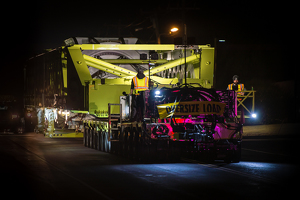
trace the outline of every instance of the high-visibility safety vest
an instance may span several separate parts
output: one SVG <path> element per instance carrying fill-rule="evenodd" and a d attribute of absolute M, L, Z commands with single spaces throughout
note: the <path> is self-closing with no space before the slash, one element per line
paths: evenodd
<path fill-rule="evenodd" d="M 244 89 L 244 84 L 238 84 L 238 91 L 243 91 Z M 233 84 L 229 84 L 228 86 L 229 90 L 233 90 Z"/>
<path fill-rule="evenodd" d="M 135 76 L 133 79 L 134 87 L 135 94 L 138 94 L 139 91 L 143 91 L 148 90 L 148 77 L 145 76 L 143 79 L 139 79 Z"/>
<path fill-rule="evenodd" d="M 238 91 L 243 91 L 244 89 L 244 84 L 238 84 Z M 232 90 L 233 88 L 233 84 L 229 84 L 228 86 L 229 90 Z M 238 95 L 242 95 L 242 93 L 238 92 L 237 93 Z M 240 98 L 239 100 L 241 100 Z"/>

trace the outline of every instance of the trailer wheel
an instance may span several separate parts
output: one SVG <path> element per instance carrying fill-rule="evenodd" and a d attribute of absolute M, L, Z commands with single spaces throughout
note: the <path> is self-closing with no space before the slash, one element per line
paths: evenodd
<path fill-rule="evenodd" d="M 105 132 L 101 131 L 99 133 L 99 149 L 100 151 L 104 151 L 104 144 L 103 133 Z"/>
<path fill-rule="evenodd" d="M 241 158 L 241 144 L 239 144 L 241 143 L 237 144 L 237 150 L 234 151 L 232 157 L 232 162 L 235 163 L 239 163 Z"/>
<path fill-rule="evenodd" d="M 86 148 L 87 146 L 87 125 L 88 124 L 84 123 L 84 130 L 83 134 L 84 132 L 83 137 L 83 144 Z"/>
<path fill-rule="evenodd" d="M 123 156 L 128 156 L 128 132 L 129 132 L 128 128 L 125 128 L 122 135 L 123 135 L 122 138 L 122 144 L 123 142 L 122 148 L 123 152 L 122 153 Z"/>
<path fill-rule="evenodd" d="M 230 157 L 232 156 L 227 156 L 224 160 L 224 162 L 228 164 L 231 163 L 232 158 Z"/>

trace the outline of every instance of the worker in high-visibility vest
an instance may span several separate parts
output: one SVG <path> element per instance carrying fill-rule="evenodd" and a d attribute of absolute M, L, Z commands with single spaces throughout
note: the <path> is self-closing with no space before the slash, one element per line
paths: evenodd
<path fill-rule="evenodd" d="M 131 90 L 130 94 L 132 95 L 132 113 L 131 117 L 133 121 L 140 121 L 138 120 L 144 121 L 145 103 L 145 95 L 144 91 L 147 90 L 148 90 L 149 84 L 148 85 L 149 80 L 148 77 L 145 76 L 142 69 L 140 67 L 138 70 L 138 74 L 134 77 L 133 77 L 131 85 Z"/>
<path fill-rule="evenodd" d="M 244 84 L 238 82 L 240 81 L 238 79 L 240 78 L 236 75 L 234 75 L 233 78 L 233 83 L 228 85 L 228 86 L 227 90 L 242 91 L 246 90 L 244 86 Z M 242 92 L 237 92 L 238 95 L 244 95 L 244 93 Z"/>

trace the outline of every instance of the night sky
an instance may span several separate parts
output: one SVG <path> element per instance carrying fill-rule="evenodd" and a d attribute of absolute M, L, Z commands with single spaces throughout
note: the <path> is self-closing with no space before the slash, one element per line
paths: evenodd
<path fill-rule="evenodd" d="M 44 49 L 55 48 L 61 45 L 66 38 L 80 36 L 123 36 L 138 37 L 144 43 L 155 43 L 156 39 L 150 18 L 156 14 L 160 33 L 167 33 L 173 24 L 180 27 L 184 21 L 187 25 L 188 36 L 196 37 L 196 44 L 210 44 L 214 47 L 214 38 L 225 39 L 225 43 L 219 44 L 218 70 L 217 77 L 219 87 L 230 82 L 233 75 L 238 73 L 245 82 L 254 77 L 278 81 L 294 79 L 294 65 L 291 60 L 289 52 L 297 39 L 294 35 L 295 23 L 294 5 L 283 2 L 277 2 L 267 3 L 263 1 L 185 1 L 186 12 L 183 14 L 184 1 L 136 1 L 131 2 L 107 1 L 80 1 L 67 2 L 51 0 L 53 1 L 26 1 L 18 5 L 12 2 L 7 8 L 10 14 L 1 13 L 4 54 L 1 69 L 1 94 L 21 94 L 23 89 L 23 68 L 27 59 L 44 51 Z M 162 36 L 162 43 L 173 43 L 173 38 Z M 138 31 L 135 29 L 143 29 Z"/>

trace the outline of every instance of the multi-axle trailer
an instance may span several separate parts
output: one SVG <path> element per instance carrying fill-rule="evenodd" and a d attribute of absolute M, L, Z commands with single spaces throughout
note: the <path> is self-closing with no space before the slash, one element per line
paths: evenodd
<path fill-rule="evenodd" d="M 25 85 L 25 106 L 37 108 L 38 123 L 37 130 L 50 137 L 57 136 L 60 129 L 76 129 L 76 134 L 83 132 L 84 145 L 93 148 L 108 152 L 135 157 L 140 159 L 164 155 L 171 157 L 179 157 L 183 154 L 191 154 L 212 159 L 223 159 L 227 161 L 239 161 L 240 157 L 243 117 L 237 119 L 237 101 L 235 91 L 217 91 L 212 89 L 214 81 L 214 49 L 208 45 L 192 45 L 184 46 L 180 45 L 136 44 L 137 38 L 71 38 L 65 41 L 66 45 L 30 59 L 25 69 L 26 74 Z M 130 90 L 131 82 L 138 68 L 144 69 L 144 74 L 150 78 L 150 88 L 145 93 L 145 117 L 136 121 L 130 120 L 132 108 L 131 103 L 132 96 L 127 94 Z"/>
<path fill-rule="evenodd" d="M 164 157 L 173 158 L 177 158 L 183 156 L 191 155 L 195 158 L 200 158 L 208 160 L 222 159 L 228 162 L 239 162 L 241 155 L 242 125 L 242 119 L 237 119 L 236 114 L 236 95 L 234 91 L 216 91 L 212 89 L 206 89 L 202 87 L 192 87 L 192 85 L 174 88 L 163 88 L 159 90 L 146 91 L 146 116 L 144 122 L 132 122 L 128 119 L 122 119 L 121 114 L 110 114 L 111 106 L 118 106 L 122 112 L 122 106 L 127 105 L 126 102 L 131 96 L 122 96 L 120 104 L 108 104 L 109 113 L 107 118 L 97 118 L 84 120 L 84 145 L 101 151 L 110 152 L 139 159 L 160 158 Z"/>

